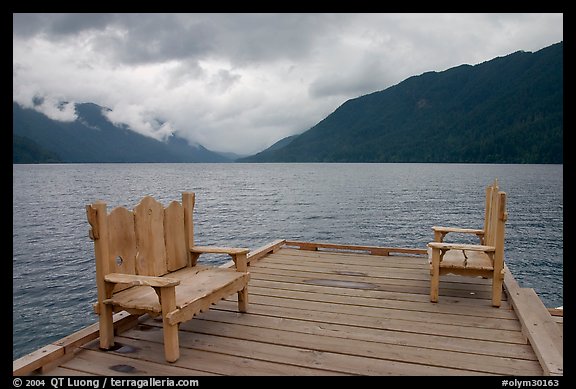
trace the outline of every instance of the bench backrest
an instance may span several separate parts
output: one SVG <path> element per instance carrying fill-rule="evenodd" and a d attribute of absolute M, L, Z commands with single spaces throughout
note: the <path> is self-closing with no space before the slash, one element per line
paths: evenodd
<path fill-rule="evenodd" d="M 185 191 L 182 195 L 182 203 L 173 200 L 165 209 L 161 203 L 149 196 L 144 197 L 136 207 L 131 211 L 123 207 L 116 207 L 108 215 L 106 203 L 99 201 L 86 206 L 88 220 L 91 226 L 90 236 L 94 240 L 96 261 L 96 276 L 98 284 L 103 283 L 103 278 L 106 274 L 115 273 L 155 276 L 160 276 L 187 266 L 191 263 L 190 248 L 194 246 L 193 233 L 193 221 L 194 193 Z M 121 289 L 117 286 L 116 292 Z"/>

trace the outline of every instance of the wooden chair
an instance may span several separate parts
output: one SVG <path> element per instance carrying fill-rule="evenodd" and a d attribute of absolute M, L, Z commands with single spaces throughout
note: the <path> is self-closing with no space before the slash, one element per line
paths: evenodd
<path fill-rule="evenodd" d="M 110 349 L 114 344 L 114 337 L 112 316 L 114 312 L 124 310 L 136 315 L 147 314 L 162 317 L 165 357 L 168 362 L 175 362 L 179 357 L 179 346 L 178 331 L 179 323 L 192 319 L 194 315 L 207 309 L 212 305 L 234 293 L 238 293 L 238 310 L 246 313 L 248 304 L 248 276 L 246 255 L 250 251 L 246 248 L 204 247 L 194 245 L 193 224 L 194 193 L 186 192 L 182 194 L 182 205 L 175 200 L 165 208 L 150 196 L 145 196 L 132 211 L 119 206 L 107 214 L 107 205 L 100 201 L 86 206 L 88 222 L 91 226 L 90 236 L 94 241 L 96 264 L 96 279 L 98 300 L 94 309 L 99 315 L 100 345 L 101 349 Z M 230 255 L 235 263 L 235 268 L 223 268 L 197 265 L 197 259 L 201 253 L 217 253 Z"/>
<path fill-rule="evenodd" d="M 430 300 L 438 303 L 439 287 L 439 276 L 446 274 L 454 274 L 466 276 L 492 278 L 492 304 L 495 308 L 501 305 L 502 288 L 504 273 L 504 249 L 505 223 L 507 219 L 506 202 L 506 193 L 499 191 L 498 183 L 496 179 L 486 190 L 486 202 L 484 228 L 480 229 L 454 228 L 433 226 L 434 242 L 428 243 L 431 280 Z M 447 243 L 443 241 L 447 233 L 455 233 L 474 234 L 478 236 L 480 241 L 479 245 L 469 244 Z"/>

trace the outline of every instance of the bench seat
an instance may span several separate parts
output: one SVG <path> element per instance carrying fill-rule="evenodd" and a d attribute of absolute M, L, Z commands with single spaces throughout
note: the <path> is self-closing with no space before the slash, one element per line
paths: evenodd
<path fill-rule="evenodd" d="M 199 266 L 185 268 L 168 274 L 167 278 L 180 280 L 180 284 L 175 286 L 176 304 L 176 309 L 183 309 L 195 303 L 208 306 L 216 303 L 221 299 L 214 292 L 225 288 L 227 294 L 233 294 L 243 289 L 249 279 L 249 274 L 236 271 L 232 269 L 215 268 Z M 104 300 L 105 304 L 114 305 L 129 311 L 135 311 L 144 310 L 157 313 L 161 313 L 161 307 L 158 296 L 154 289 L 148 286 L 134 286 L 114 294 L 111 298 Z"/>

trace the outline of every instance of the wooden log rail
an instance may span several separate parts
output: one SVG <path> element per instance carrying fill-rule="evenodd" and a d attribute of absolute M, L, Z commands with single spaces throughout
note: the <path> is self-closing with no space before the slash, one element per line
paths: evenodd
<path fill-rule="evenodd" d="M 79 347 L 99 337 L 99 324 L 95 323 L 64 338 L 51 344 L 45 346 L 12 362 L 13 364 L 13 375 L 18 376 L 27 375 L 41 369 L 49 370 L 51 366 L 74 356 L 74 351 Z M 132 315 L 125 311 L 117 312 L 113 317 L 114 332 L 118 334 L 137 324 L 138 320 L 138 316 Z"/>
<path fill-rule="evenodd" d="M 344 251 L 359 252 L 357 251 L 365 252 L 371 255 L 389 256 L 393 254 L 427 255 L 427 249 L 407 248 L 388 247 L 376 246 L 348 245 L 329 243 L 308 242 L 298 241 L 285 241 L 284 245 L 290 247 L 296 247 L 302 250 L 319 251 L 317 250 L 334 251 Z"/>
<path fill-rule="evenodd" d="M 552 317 L 549 311 L 544 305 L 536 293 L 532 288 L 521 288 L 515 280 L 507 266 L 504 265 L 505 274 L 504 277 L 504 286 L 506 290 L 513 309 L 516 313 L 522 326 L 522 331 L 527 340 L 531 345 L 543 369 L 545 375 L 552 376 L 563 375 L 563 334 L 558 327 Z"/>
<path fill-rule="evenodd" d="M 287 242 L 283 239 L 279 239 L 272 242 L 254 250 L 249 252 L 247 255 L 247 260 L 248 266 L 253 263 L 259 260 L 269 254 L 277 251 Z M 226 268 L 234 266 L 234 261 L 229 261 L 220 266 L 221 267 Z"/>

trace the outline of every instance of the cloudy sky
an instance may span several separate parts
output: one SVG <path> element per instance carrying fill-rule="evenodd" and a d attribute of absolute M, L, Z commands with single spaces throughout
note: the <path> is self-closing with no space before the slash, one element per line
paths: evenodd
<path fill-rule="evenodd" d="M 306 13 L 302 14 L 13 14 L 13 100 L 26 107 L 34 107 L 57 120 L 74 120 L 74 106 L 65 102 L 92 102 L 113 109 L 108 118 L 113 122 L 127 124 L 134 130 L 159 139 L 174 133 L 213 150 L 249 154 L 260 151 L 283 137 L 305 131 L 320 121 L 348 99 L 388 88 L 411 76 L 428 71 L 441 71 L 462 64 L 476 64 L 520 50 L 533 52 L 563 40 L 563 14 L 327 14 Z"/>

